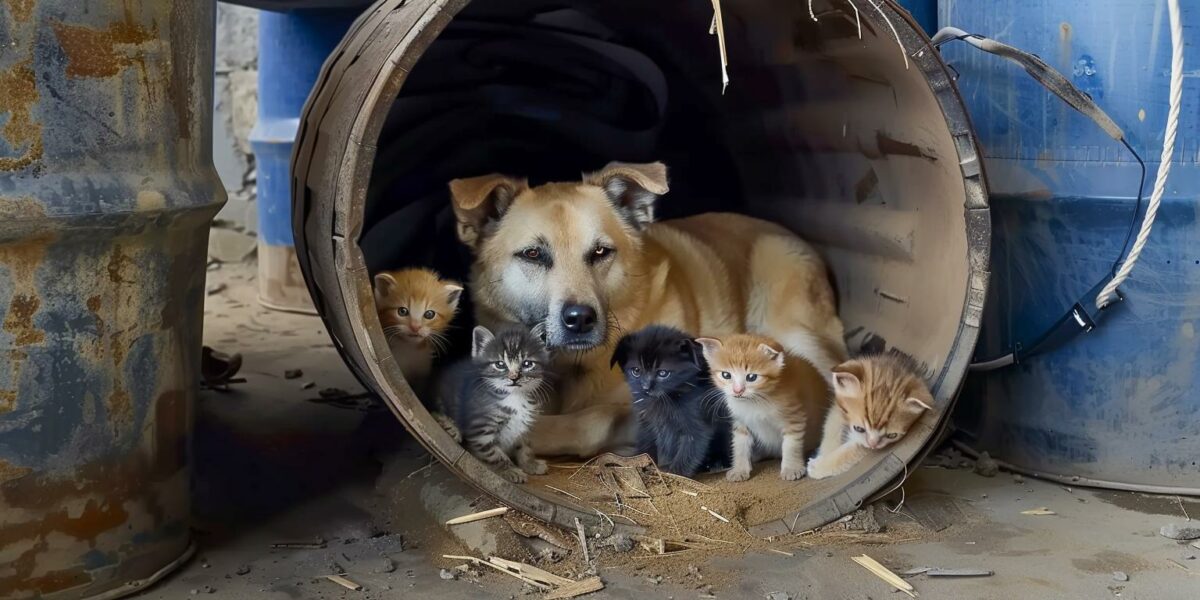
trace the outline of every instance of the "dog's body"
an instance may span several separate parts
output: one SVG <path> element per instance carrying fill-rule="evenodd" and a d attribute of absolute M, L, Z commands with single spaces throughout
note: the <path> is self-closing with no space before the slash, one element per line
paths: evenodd
<path fill-rule="evenodd" d="M 740 215 L 711 213 L 653 224 L 653 201 L 667 190 L 665 167 L 660 164 L 634 165 L 615 163 L 577 183 L 553 183 L 531 188 L 523 181 L 495 175 L 451 182 L 460 238 L 476 252 L 471 279 L 479 323 L 491 328 L 509 322 L 545 323 L 549 345 L 558 350 L 556 364 L 560 377 L 557 414 L 543 415 L 535 426 L 531 441 L 536 454 L 590 456 L 604 449 L 630 447 L 634 443 L 628 390 L 621 373 L 611 368 L 609 360 L 620 331 L 631 331 L 654 323 L 672 326 L 696 336 L 746 332 L 770 334 L 790 352 L 810 359 L 824 374 L 847 357 L 840 324 L 823 260 L 803 241 L 779 225 Z"/>

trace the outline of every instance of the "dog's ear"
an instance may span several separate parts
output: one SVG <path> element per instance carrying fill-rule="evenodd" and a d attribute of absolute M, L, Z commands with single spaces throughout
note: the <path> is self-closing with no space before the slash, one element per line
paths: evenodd
<path fill-rule="evenodd" d="M 599 171 L 584 175 L 583 182 L 602 188 L 626 222 L 639 231 L 654 221 L 654 204 L 657 198 L 669 190 L 666 164 L 659 162 L 641 164 L 612 162 Z"/>
<path fill-rule="evenodd" d="M 615 348 L 610 361 L 610 368 L 619 365 L 623 365 L 626 361 L 630 350 L 631 342 L 630 337 L 626 336 L 621 339 Z"/>
<path fill-rule="evenodd" d="M 482 240 L 488 223 L 498 220 L 510 207 L 514 198 L 523 191 L 529 188 L 527 180 L 514 178 L 498 174 L 482 176 L 449 181 L 449 186 L 453 207 L 457 222 L 457 233 L 461 241 L 473 250 L 477 249 Z"/>

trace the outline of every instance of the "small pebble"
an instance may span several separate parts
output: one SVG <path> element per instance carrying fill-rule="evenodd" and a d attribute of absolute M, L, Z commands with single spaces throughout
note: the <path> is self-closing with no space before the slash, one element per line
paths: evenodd
<path fill-rule="evenodd" d="M 455 573 L 446 569 L 440 569 L 439 575 L 442 580 L 455 580 L 457 577 Z"/>
<path fill-rule="evenodd" d="M 288 369 L 290 370 L 285 370 L 284 375 L 285 379 L 295 379 L 299 378 L 304 375 L 302 369 Z"/>
<path fill-rule="evenodd" d="M 247 564 L 242 564 L 244 565 L 239 566 L 235 573 L 238 575 L 245 575 L 251 572 L 251 566 Z"/>
<path fill-rule="evenodd" d="M 974 472 L 984 477 L 993 477 L 999 473 L 999 466 L 989 455 L 987 451 L 980 453 L 975 462 Z"/>
<path fill-rule="evenodd" d="M 1121 571 L 1115 571 L 1111 574 L 1114 581 L 1125 582 L 1129 580 L 1129 576 L 1125 573 Z"/>
<path fill-rule="evenodd" d="M 1024 478 L 1021 474 L 1013 474 L 1013 482 L 1019 484 L 1024 483 L 1025 479 Z"/>

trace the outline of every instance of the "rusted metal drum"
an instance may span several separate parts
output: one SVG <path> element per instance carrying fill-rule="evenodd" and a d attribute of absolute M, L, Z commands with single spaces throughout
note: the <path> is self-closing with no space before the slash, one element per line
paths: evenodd
<path fill-rule="evenodd" d="M 134 592 L 162 576 L 189 556 L 189 445 L 198 372 L 208 223 L 225 199 L 211 161 L 211 127 L 214 3 L 162 0 L 16 0 L 0 4 L 0 599 L 113 597 Z"/>
<path fill-rule="evenodd" d="M 793 0 L 723 0 L 731 83 L 723 93 L 711 3 L 693 1 L 381 0 L 360 17 L 327 63 L 307 104 L 293 156 L 293 225 L 300 264 L 316 307 L 347 364 L 428 449 L 454 472 L 508 506 L 568 527 L 601 520 L 540 490 L 508 483 L 457 445 L 424 410 L 392 359 L 374 308 L 370 272 L 380 264 L 380 240 L 410 259 L 428 253 L 447 276 L 462 277 L 466 263 L 454 264 L 456 236 L 445 184 L 450 178 L 506 170 L 523 174 L 564 157 L 588 156 L 594 169 L 608 160 L 665 160 L 673 170 L 672 192 L 659 203 L 663 217 L 724 209 L 777 221 L 819 246 L 833 270 L 851 351 L 901 349 L 927 366 L 937 403 L 904 439 L 843 477 L 807 482 L 770 517 L 747 525 L 752 534 L 769 537 L 819 526 L 857 508 L 905 475 L 941 432 L 964 377 L 975 344 L 987 283 L 991 227 L 986 192 L 974 135 L 949 71 L 918 25 L 892 1 L 813 0 L 811 15 L 807 3 Z M 665 110 L 637 122 L 584 120 L 585 102 L 656 70 L 663 75 L 641 77 L 663 103 L 637 102 L 646 111 Z M 585 73 L 572 80 L 589 91 L 542 92 L 532 67 L 583 69 L 579 56 L 620 64 L 622 77 Z M 446 165 L 465 159 L 481 162 L 460 168 L 477 172 L 446 173 Z M 569 53 L 546 50 L 568 36 L 577 41 Z M 512 158 L 513 171 L 495 165 Z M 512 134 L 508 150 L 496 143 Z M 536 129 L 542 137 L 519 137 Z"/>

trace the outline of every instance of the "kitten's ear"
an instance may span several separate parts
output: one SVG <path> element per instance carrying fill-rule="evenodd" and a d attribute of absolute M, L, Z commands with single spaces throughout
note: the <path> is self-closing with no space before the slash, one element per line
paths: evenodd
<path fill-rule="evenodd" d="M 444 289 L 447 295 L 447 301 L 452 307 L 457 308 L 462 293 L 464 288 L 458 284 L 453 282 L 444 284 Z"/>
<path fill-rule="evenodd" d="M 701 369 L 705 368 L 706 364 L 701 349 L 696 342 L 690 339 L 683 339 L 681 342 L 681 352 L 685 358 Z"/>
<path fill-rule="evenodd" d="M 630 336 L 625 336 L 620 340 L 615 348 L 610 361 L 610 368 L 618 365 L 618 364 L 622 365 L 627 361 L 631 343 Z"/>
<path fill-rule="evenodd" d="M 392 293 L 398 284 L 394 277 L 390 273 L 384 272 L 374 275 L 374 295 L 376 303 L 381 303 L 383 299 Z"/>
<path fill-rule="evenodd" d="M 695 342 L 701 346 L 705 358 L 710 362 L 712 362 L 714 356 L 722 347 L 722 341 L 716 338 L 696 338 Z"/>
<path fill-rule="evenodd" d="M 486 327 L 480 326 L 476 326 L 473 331 L 472 336 L 472 357 L 477 357 L 481 355 L 486 347 L 494 340 L 494 335 Z"/>
<path fill-rule="evenodd" d="M 835 395 L 842 396 L 859 397 L 862 393 L 862 389 L 861 376 L 864 375 L 861 364 L 856 361 L 849 361 L 834 367 L 832 371 L 832 382 Z"/>
<path fill-rule="evenodd" d="M 666 165 L 660 162 L 640 164 L 612 162 L 599 171 L 584 175 L 583 182 L 603 189 L 624 220 L 637 230 L 641 230 L 654 221 L 654 204 L 657 198 L 669 190 Z"/>
<path fill-rule="evenodd" d="M 780 367 L 783 367 L 785 362 L 785 356 L 783 352 L 775 349 L 769 345 L 764 343 L 758 345 L 758 350 L 763 353 L 766 357 Z"/>
<path fill-rule="evenodd" d="M 449 181 L 449 186 L 453 209 L 457 222 L 457 231 L 459 239 L 474 251 L 479 248 L 487 224 L 500 218 L 508 210 L 516 196 L 529 188 L 527 180 L 514 178 L 498 174 L 482 176 Z"/>
<path fill-rule="evenodd" d="M 543 345 L 548 344 L 548 334 L 545 320 L 541 321 L 530 328 L 530 333 L 535 337 L 540 340 Z"/>
<path fill-rule="evenodd" d="M 933 410 L 933 408 L 930 404 L 923 400 L 915 397 L 908 397 L 905 401 L 913 411 L 918 413 L 927 410 Z"/>

